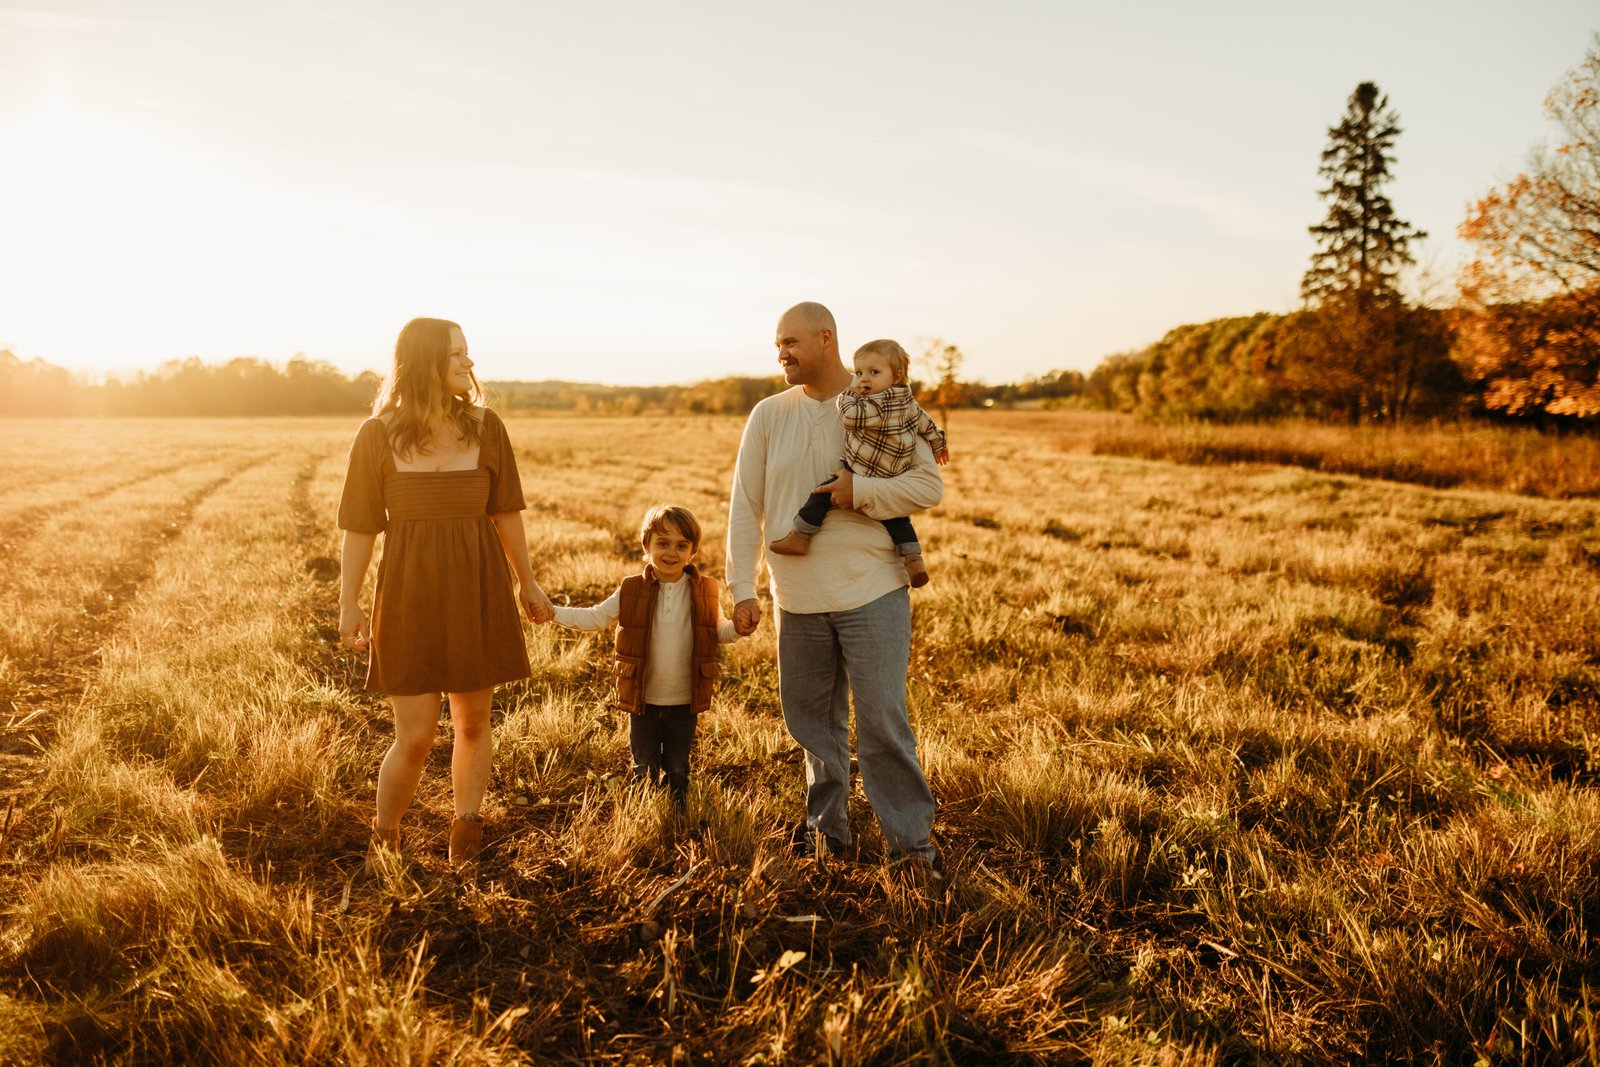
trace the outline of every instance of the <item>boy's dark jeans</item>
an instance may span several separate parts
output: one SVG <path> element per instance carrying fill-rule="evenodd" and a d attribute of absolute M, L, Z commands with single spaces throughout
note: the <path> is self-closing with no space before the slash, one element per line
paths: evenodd
<path fill-rule="evenodd" d="M 698 715 L 690 705 L 660 706 L 647 704 L 641 713 L 630 717 L 630 746 L 633 764 L 633 778 L 658 785 L 664 779 L 676 803 L 681 806 L 686 802 L 689 774 L 689 759 L 695 736 Z"/>
<path fill-rule="evenodd" d="M 827 513 L 833 506 L 831 494 L 824 492 L 817 492 L 809 495 L 804 505 L 798 510 L 795 529 L 808 535 L 817 533 Z M 900 556 L 921 551 L 917 534 L 909 517 L 902 516 L 879 520 L 891 537 Z M 830 476 L 823 484 L 828 484 L 835 480 L 835 476 Z"/>

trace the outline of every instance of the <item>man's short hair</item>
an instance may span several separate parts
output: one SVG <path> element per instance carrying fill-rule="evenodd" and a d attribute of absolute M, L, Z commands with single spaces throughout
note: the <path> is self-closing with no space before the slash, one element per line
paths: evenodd
<path fill-rule="evenodd" d="M 652 534 L 663 532 L 668 523 L 674 526 L 684 537 L 688 538 L 694 548 L 698 548 L 702 538 L 702 530 L 699 522 L 687 508 L 678 505 L 658 504 L 649 508 L 645 514 L 640 527 L 640 545 L 647 545 Z"/>
<path fill-rule="evenodd" d="M 854 356 L 859 357 L 864 354 L 874 354 L 885 358 L 894 374 L 897 384 L 906 383 L 909 379 L 909 355 L 899 343 L 891 339 L 878 339 L 865 343 L 857 349 Z"/>

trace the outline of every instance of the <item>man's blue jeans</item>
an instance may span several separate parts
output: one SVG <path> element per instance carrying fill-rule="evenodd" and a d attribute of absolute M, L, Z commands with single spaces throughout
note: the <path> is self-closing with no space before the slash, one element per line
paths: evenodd
<path fill-rule="evenodd" d="M 891 854 L 917 852 L 931 860 L 936 853 L 930 839 L 935 805 L 917 756 L 915 736 L 909 724 L 906 698 L 911 626 L 909 592 L 903 587 L 860 607 L 843 612 L 797 613 L 778 611 L 778 659 L 781 703 L 786 727 L 805 752 L 807 826 L 843 844 L 852 841 L 847 812 L 850 777 L 849 721 L 850 695 L 854 694 L 859 765 L 864 789 L 878 818 Z"/>

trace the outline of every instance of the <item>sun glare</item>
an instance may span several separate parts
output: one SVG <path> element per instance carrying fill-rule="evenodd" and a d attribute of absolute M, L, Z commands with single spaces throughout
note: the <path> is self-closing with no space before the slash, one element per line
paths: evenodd
<path fill-rule="evenodd" d="M 16 162 L 7 175 L 9 190 L 0 213 L 0 240 L 29 254 L 0 260 L 0 292 L 6 293 L 8 338 L 26 354 L 104 369 L 130 368 L 198 351 L 214 336 L 223 346 L 261 312 L 259 298 L 272 277 L 284 269 L 285 241 L 273 234 L 272 220 L 247 187 L 208 170 L 203 155 L 158 132 L 111 121 L 58 101 L 41 105 L 0 130 L 6 159 Z M 174 347 L 148 351 L 148 337 L 158 337 Z"/>

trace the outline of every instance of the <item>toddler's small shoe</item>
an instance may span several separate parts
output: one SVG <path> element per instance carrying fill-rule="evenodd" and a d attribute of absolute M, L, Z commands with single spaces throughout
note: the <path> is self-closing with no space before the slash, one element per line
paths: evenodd
<path fill-rule="evenodd" d="M 903 563 L 913 588 L 919 588 L 928 584 L 931 579 L 921 553 L 913 553 L 902 556 Z"/>
<path fill-rule="evenodd" d="M 779 555 L 794 556 L 803 556 L 808 553 L 810 536 L 795 530 L 790 530 L 784 537 L 769 543 L 769 550 Z"/>

